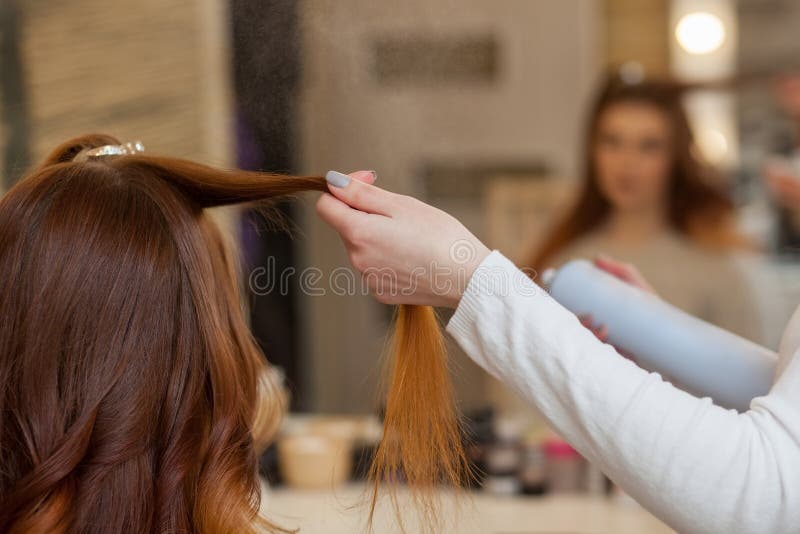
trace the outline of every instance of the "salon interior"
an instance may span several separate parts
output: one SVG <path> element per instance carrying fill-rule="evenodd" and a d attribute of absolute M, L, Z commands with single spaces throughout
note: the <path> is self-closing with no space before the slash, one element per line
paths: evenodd
<path fill-rule="evenodd" d="M 794 0 L 278 0 L 142 0 L 132 3 L 99 0 L 3 0 L 0 4 L 0 192 L 11 187 L 31 164 L 63 139 L 94 131 L 142 141 L 149 151 L 225 166 L 307 175 L 374 169 L 381 187 L 421 199 L 456 216 L 489 247 L 536 271 L 600 254 L 636 265 L 663 299 L 685 311 L 773 350 L 800 294 L 800 4 Z M 240 282 L 252 332 L 280 380 L 289 410 L 275 439 L 261 459 L 266 513 L 307 533 L 359 532 L 364 520 L 365 471 L 381 437 L 383 359 L 395 309 L 370 298 L 336 234 L 315 216 L 313 194 L 274 204 L 269 217 L 257 209 L 217 208 L 214 214 L 240 256 Z M 452 513 L 450 533 L 657 533 L 672 532 L 563 440 L 538 413 L 466 357 L 454 342 L 448 341 L 448 361 L 476 478 Z M 380 502 L 375 516 L 375 532 L 416 531 L 412 512 L 401 528 L 389 502 Z M 680 91 L 680 110 L 639 95 L 657 81 Z M 677 181 L 673 168 L 686 156 L 703 165 Z M 697 197 L 696 180 L 721 193 L 722 205 Z M 610 214 L 604 223 L 578 224 L 597 205 Z M 669 195 L 683 195 L 689 200 L 675 211 Z M 675 134 L 685 117 L 692 136 Z M 604 102 L 609 93 L 635 96 Z M 443 324 L 453 311 L 439 310 Z"/>

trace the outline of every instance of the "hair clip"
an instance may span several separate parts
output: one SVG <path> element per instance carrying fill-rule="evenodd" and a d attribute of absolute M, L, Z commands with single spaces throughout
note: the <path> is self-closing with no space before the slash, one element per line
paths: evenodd
<path fill-rule="evenodd" d="M 112 156 L 131 155 L 144 152 L 145 148 L 142 142 L 138 141 L 129 142 L 118 145 L 106 145 L 85 150 L 79 153 L 74 159 L 74 161 L 83 162 L 94 159 Z"/>
<path fill-rule="evenodd" d="M 619 68 L 617 74 L 619 80 L 625 85 L 630 86 L 634 86 L 642 84 L 646 77 L 645 68 L 641 63 L 634 61 L 629 61 L 622 64 Z"/>

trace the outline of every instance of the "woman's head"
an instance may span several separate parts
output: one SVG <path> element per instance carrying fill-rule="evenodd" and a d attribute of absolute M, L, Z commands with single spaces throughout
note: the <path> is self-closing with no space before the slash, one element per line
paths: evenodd
<path fill-rule="evenodd" d="M 660 81 L 625 82 L 612 75 L 599 92 L 590 109 L 585 136 L 584 177 L 574 207 L 558 225 L 531 262 L 534 267 L 542 268 L 561 248 L 605 222 L 614 212 L 641 213 L 657 212 L 670 228 L 704 245 L 725 247 L 742 242 L 732 229 L 733 204 L 721 191 L 714 171 L 702 161 L 694 144 L 692 133 L 682 102 L 682 93 L 676 85 Z"/>
<path fill-rule="evenodd" d="M 591 143 L 591 163 L 598 190 L 612 210 L 624 212 L 662 212 L 667 205 L 672 171 L 676 163 L 673 121 L 666 111 L 651 102 L 622 101 L 605 106 L 596 117 Z"/>
<path fill-rule="evenodd" d="M 283 407 L 265 372 L 265 362 L 243 319 L 232 260 L 221 235 L 203 208 L 268 199 L 307 190 L 327 191 L 325 178 L 219 170 L 188 161 L 138 154 L 83 160 L 87 149 L 119 142 L 109 136 L 93 135 L 66 142 L 0 200 L 0 532 L 127 532 L 248 533 L 259 527 L 281 530 L 259 517 L 258 454 L 275 429 Z M 387 399 L 384 437 L 371 468 L 376 500 L 380 482 L 406 479 L 420 508 L 431 522 L 436 519 L 433 488 L 440 483 L 462 484 L 468 472 L 449 382 L 442 335 L 431 308 L 403 305 L 398 316 Z"/>
<path fill-rule="evenodd" d="M 232 263 L 218 229 L 204 212 L 203 207 L 260 199 L 306 189 L 324 189 L 324 180 L 220 171 L 186 161 L 137 155 L 73 162 L 82 149 L 118 142 L 106 136 L 83 136 L 60 147 L 0 200 L 0 383 L 0 531 L 7 532 L 245 532 L 256 520 L 258 500 L 257 455 L 280 414 L 279 395 L 263 394 L 265 361 L 251 338 L 241 312 Z M 268 423 L 255 429 L 257 418 Z"/>

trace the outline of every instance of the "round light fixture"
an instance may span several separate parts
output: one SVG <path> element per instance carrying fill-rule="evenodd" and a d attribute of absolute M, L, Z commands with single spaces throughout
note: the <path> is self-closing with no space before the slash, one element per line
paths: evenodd
<path fill-rule="evenodd" d="M 717 129 L 709 128 L 701 131 L 698 137 L 698 143 L 705 157 L 713 164 L 719 164 L 723 162 L 728 154 L 729 144 L 726 136 Z"/>
<path fill-rule="evenodd" d="M 698 55 L 711 53 L 721 47 L 726 37 L 725 27 L 721 19 L 716 15 L 705 12 L 696 12 L 683 15 L 676 26 L 675 35 L 679 43 L 687 52 Z"/>

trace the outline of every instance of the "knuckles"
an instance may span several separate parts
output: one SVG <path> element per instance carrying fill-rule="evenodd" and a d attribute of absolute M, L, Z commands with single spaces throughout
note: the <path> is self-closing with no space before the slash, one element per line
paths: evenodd
<path fill-rule="evenodd" d="M 368 259 L 362 252 L 354 251 L 349 254 L 349 259 L 353 267 L 358 271 L 362 273 L 370 267 Z"/>
<path fill-rule="evenodd" d="M 344 230 L 344 236 L 351 245 L 355 247 L 362 247 L 369 244 L 371 235 L 370 229 L 362 226 L 351 226 Z"/>
<path fill-rule="evenodd" d="M 390 292 L 384 291 L 377 291 L 373 293 L 373 297 L 381 304 L 394 304 L 395 302 L 394 298 Z"/>
<path fill-rule="evenodd" d="M 423 204 L 420 200 L 411 196 L 405 195 L 397 195 L 396 201 L 404 208 L 410 210 L 417 208 Z"/>
<path fill-rule="evenodd" d="M 349 194 L 348 203 L 352 206 L 370 211 L 368 207 L 376 203 L 377 197 L 381 194 L 381 190 L 374 188 L 367 184 L 361 184 L 361 186 L 353 189 Z"/>

